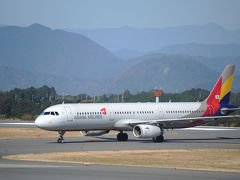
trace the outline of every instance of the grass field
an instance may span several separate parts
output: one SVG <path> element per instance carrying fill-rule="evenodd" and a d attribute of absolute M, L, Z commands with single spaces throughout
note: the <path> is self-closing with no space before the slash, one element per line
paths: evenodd
<path fill-rule="evenodd" d="M 240 172 L 240 149 L 192 149 L 190 150 L 144 150 L 122 151 L 98 151 L 76 152 L 51 153 L 35 154 L 24 154 L 4 156 L 1 158 L 6 159 L 36 161 L 60 162 L 75 163 L 104 164 L 107 165 L 135 166 L 138 166 L 160 168 L 168 168 L 185 169 L 200 170 L 215 171 L 236 172 Z"/>
<path fill-rule="evenodd" d="M 53 138 L 53 137 L 57 138 L 59 135 L 57 131 L 47 131 L 37 128 L 11 128 L 1 127 L 0 130 L 0 139 L 17 139 L 34 138 Z M 63 136 L 66 137 L 76 137 L 81 136 L 80 132 L 79 131 L 75 131 L 73 132 L 65 132 L 67 133 Z"/>
<path fill-rule="evenodd" d="M 59 136 L 58 132 L 56 131 L 48 131 L 37 128 L 16 128 L 0 127 L 0 140 L 7 139 L 17 139 L 36 138 L 58 138 Z M 65 137 L 79 137 L 83 135 L 78 131 L 67 131 L 64 136 Z M 118 133 L 114 131 L 113 131 L 109 131 L 111 132 L 105 135 L 114 135 Z"/>

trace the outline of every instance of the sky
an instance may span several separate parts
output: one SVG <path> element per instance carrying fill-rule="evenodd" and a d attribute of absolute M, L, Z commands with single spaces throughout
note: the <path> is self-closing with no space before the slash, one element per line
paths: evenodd
<path fill-rule="evenodd" d="M 170 27 L 186 25 L 201 25 L 211 23 L 216 23 L 230 29 L 240 29 L 240 0 L 0 0 L 0 24 L 9 25 L 28 26 L 34 23 L 39 23 L 54 28 L 72 28 L 76 29 L 81 28 L 87 28 L 91 29 L 102 28 L 112 28 L 125 26 L 129 26 L 142 28 L 151 27 L 157 27 L 161 28 L 166 27 Z"/>

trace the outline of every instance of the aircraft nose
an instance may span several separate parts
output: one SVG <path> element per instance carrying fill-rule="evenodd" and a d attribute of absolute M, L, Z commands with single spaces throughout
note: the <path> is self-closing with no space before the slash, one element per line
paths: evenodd
<path fill-rule="evenodd" d="M 37 119 L 35 121 L 35 125 L 39 128 L 46 128 L 47 127 L 47 123 L 45 119 L 41 116 L 37 117 Z"/>
<path fill-rule="evenodd" d="M 41 120 L 40 116 L 38 117 L 37 117 L 35 121 L 35 125 L 39 128 L 41 127 Z"/>

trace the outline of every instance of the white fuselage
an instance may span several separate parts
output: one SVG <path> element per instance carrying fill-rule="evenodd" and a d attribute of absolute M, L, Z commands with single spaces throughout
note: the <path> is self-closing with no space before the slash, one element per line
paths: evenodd
<path fill-rule="evenodd" d="M 172 103 L 167 103 L 93 103 L 85 104 L 87 103 L 73 104 L 61 104 L 52 106 L 48 108 L 36 119 L 35 124 L 40 128 L 50 130 L 63 130 L 67 131 L 88 130 L 132 130 L 132 127 L 126 125 L 127 121 L 155 120 L 176 118 L 187 117 L 201 117 L 205 112 L 207 108 L 206 104 L 198 102 L 186 103 Z M 197 122 L 199 120 L 191 120 L 187 121 L 182 121 L 171 123 L 166 123 L 163 128 L 177 128 L 188 127 L 197 125 L 205 123 L 203 122 L 205 121 Z"/>

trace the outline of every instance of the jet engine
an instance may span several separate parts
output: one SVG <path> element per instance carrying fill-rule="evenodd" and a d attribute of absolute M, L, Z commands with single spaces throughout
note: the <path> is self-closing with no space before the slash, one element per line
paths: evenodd
<path fill-rule="evenodd" d="M 160 128 L 156 126 L 143 124 L 138 124 L 140 125 L 136 125 L 133 129 L 133 133 L 135 137 L 140 138 L 153 138 L 159 136 L 160 136 L 161 132 L 161 129 Z"/>
<path fill-rule="evenodd" d="M 85 136 L 99 136 L 109 133 L 110 130 L 96 130 L 94 131 L 80 131 L 81 134 Z"/>

